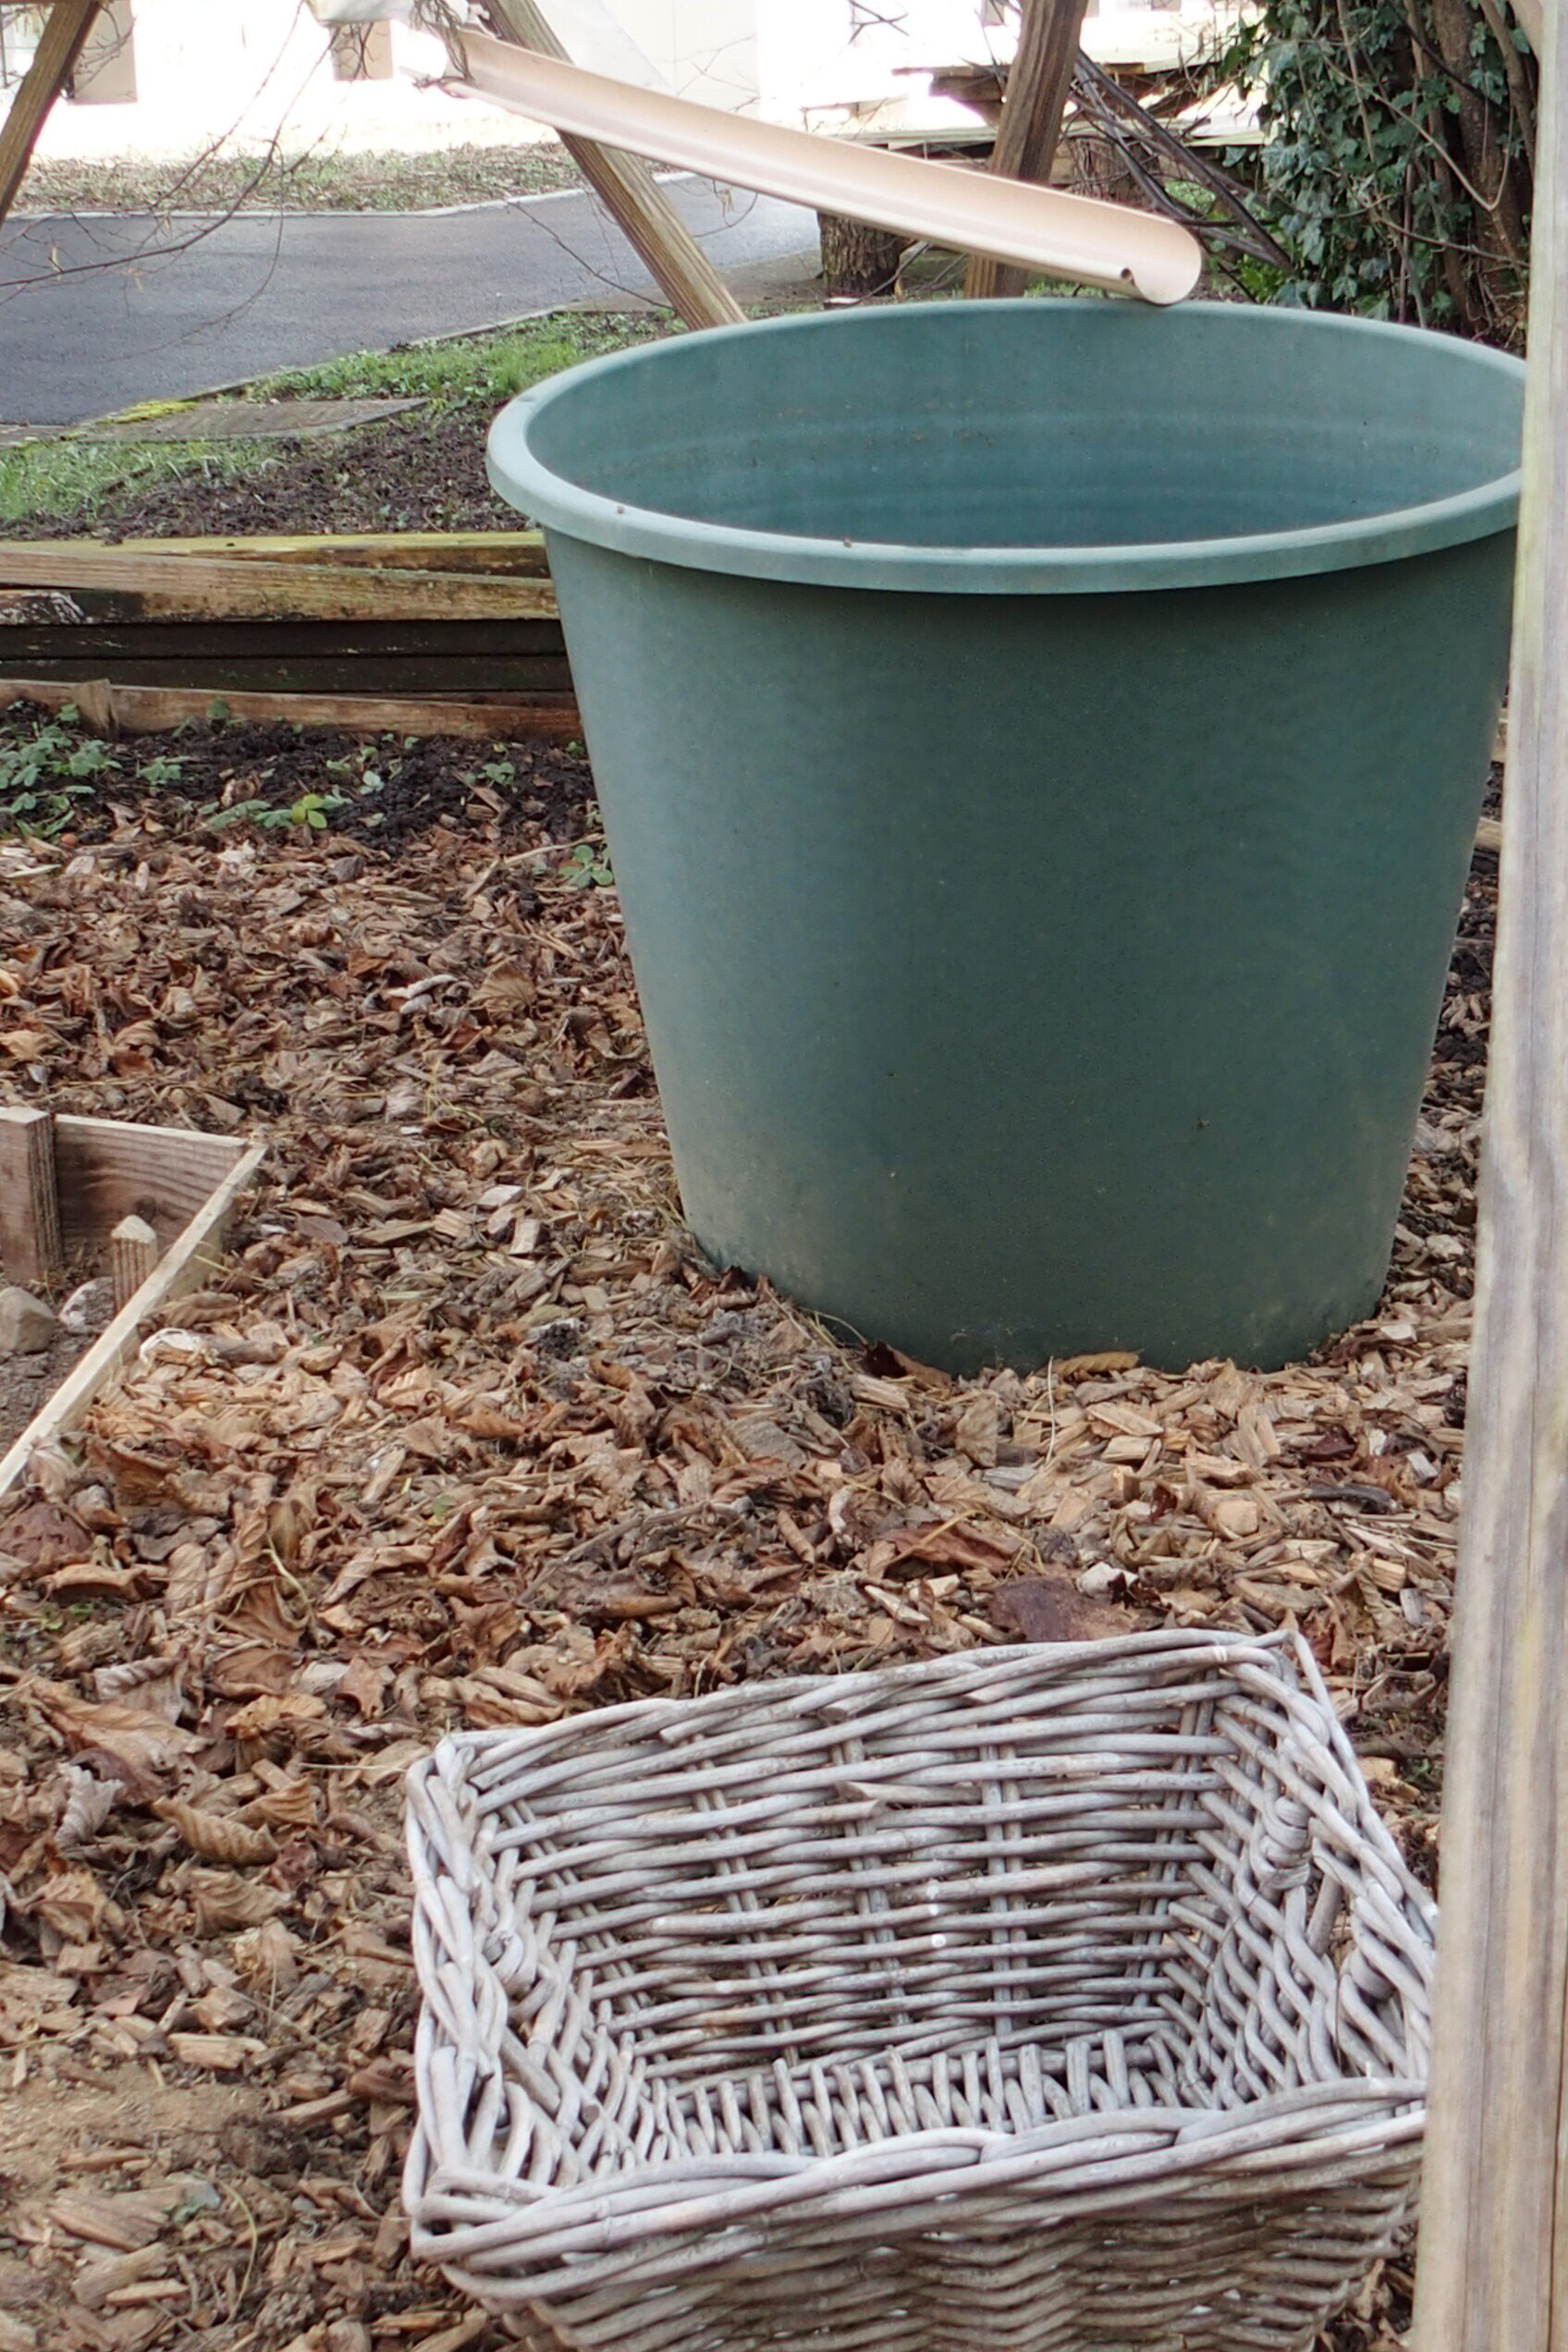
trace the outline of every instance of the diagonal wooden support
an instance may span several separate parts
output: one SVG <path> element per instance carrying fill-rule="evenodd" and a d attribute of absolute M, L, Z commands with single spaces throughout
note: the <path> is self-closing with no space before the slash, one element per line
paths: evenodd
<path fill-rule="evenodd" d="M 609 149 L 585 139 L 561 134 L 569 152 L 639 254 L 683 322 L 692 329 L 744 323 L 745 314 L 657 182 L 650 165 L 643 158 Z M 537 0 L 486 0 L 488 12 L 501 37 L 551 57 L 570 62 Z"/>
<path fill-rule="evenodd" d="M 1562 2352 L 1568 2340 L 1568 9 L 1546 11 L 1533 239 L 1523 495 L 1501 875 L 1501 907 L 1480 1194 L 1480 1238 L 1441 1835 L 1441 1912 L 1415 2334 L 1419 2352 Z"/>
<path fill-rule="evenodd" d="M 42 128 L 73 71 L 99 11 L 100 0 L 54 0 L 31 66 L 15 91 L 8 110 L 0 123 L 0 223 L 7 216 L 27 172 Z"/>

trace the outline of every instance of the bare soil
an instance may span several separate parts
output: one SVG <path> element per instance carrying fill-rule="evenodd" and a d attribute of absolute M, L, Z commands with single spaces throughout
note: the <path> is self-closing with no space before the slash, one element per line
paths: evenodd
<path fill-rule="evenodd" d="M 92 1344 L 92 1337 L 58 1330 L 47 1351 L 33 1354 L 0 1356 L 0 1454 L 4 1454 L 43 1407 L 71 1369 Z"/>
<path fill-rule="evenodd" d="M 49 539 L 86 533 L 102 539 L 293 533 L 345 533 L 361 531 L 517 529 L 522 519 L 489 488 L 483 456 L 491 410 L 463 408 L 437 416 L 412 415 L 359 427 L 340 436 L 277 445 L 251 472 L 227 477 L 199 472 L 139 485 L 119 496 L 108 493 L 80 518 L 52 514 L 20 519 L 6 526 L 10 537 Z"/>

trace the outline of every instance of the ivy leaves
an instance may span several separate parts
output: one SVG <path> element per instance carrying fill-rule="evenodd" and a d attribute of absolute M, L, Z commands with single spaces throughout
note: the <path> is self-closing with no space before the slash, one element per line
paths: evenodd
<path fill-rule="evenodd" d="M 1531 175 L 1533 61 L 1499 0 L 1266 0 L 1229 51 L 1224 69 L 1245 88 L 1259 91 L 1268 139 L 1256 164 L 1275 233 L 1298 264 L 1280 299 L 1464 332 L 1510 345 L 1522 336 Z"/>

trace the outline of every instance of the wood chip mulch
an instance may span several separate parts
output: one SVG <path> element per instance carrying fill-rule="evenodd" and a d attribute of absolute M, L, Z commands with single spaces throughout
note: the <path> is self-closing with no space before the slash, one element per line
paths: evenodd
<path fill-rule="evenodd" d="M 683 1230 L 613 892 L 578 848 L 595 827 L 564 769 L 505 798 L 482 784 L 391 848 L 240 827 L 223 836 L 129 785 L 73 848 L 0 844 L 0 1094 L 18 1101 L 267 1136 L 272 1154 L 223 1277 L 183 1303 L 78 1439 L 45 1454 L 1 1522 L 0 1954 L 0 2352 L 496 2352 L 508 2337 L 407 2259 L 396 2186 L 408 2125 L 413 1994 L 398 1816 L 402 1770 L 450 1725 L 530 1725 L 631 1697 L 1139 1625 L 1300 1626 L 1315 1648 L 1406 1852 L 1430 1878 L 1463 1428 L 1495 858 L 1477 856 L 1384 1305 L 1315 1363 L 1266 1376 L 1214 1362 L 1172 1377 L 1109 1356 L 956 1384 L 879 1346 L 853 1353 L 766 1286 L 704 1265 Z M 1408 2272 L 1391 2265 L 1326 2344 L 1388 2352 L 1407 2312 Z"/>

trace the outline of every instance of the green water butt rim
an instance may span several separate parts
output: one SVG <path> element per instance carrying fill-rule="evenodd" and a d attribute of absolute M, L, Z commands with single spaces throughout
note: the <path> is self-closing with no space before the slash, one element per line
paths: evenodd
<path fill-rule="evenodd" d="M 699 570 L 801 584 L 904 592 L 987 594 L 1072 594 L 1160 591 L 1307 576 L 1381 564 L 1486 538 L 1515 527 L 1521 477 L 1517 469 L 1448 497 L 1366 517 L 1274 533 L 1133 545 L 1038 546 L 938 546 L 780 533 L 711 522 L 617 501 L 564 476 L 534 456 L 530 438 L 533 424 L 556 400 L 571 398 L 584 380 L 660 363 L 683 347 L 678 342 L 645 345 L 583 363 L 516 398 L 496 416 L 487 443 L 487 472 L 496 494 L 545 526 L 614 552 Z M 1452 345 L 1453 361 L 1523 381 L 1525 362 L 1485 346 L 1392 324 L 1313 311 L 1189 303 L 1176 312 L 1223 312 L 1245 333 L 1244 321 L 1268 320 L 1277 331 L 1341 332 L 1414 344 L 1427 357 L 1435 341 Z M 823 330 L 825 321 L 876 333 L 879 322 L 908 320 L 909 305 L 803 314 L 703 331 L 703 342 Z M 931 306 L 934 317 L 1005 309 L 1041 311 L 1080 307 L 1072 297 L 1011 302 L 947 302 Z"/>

